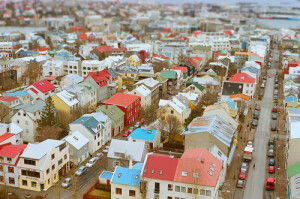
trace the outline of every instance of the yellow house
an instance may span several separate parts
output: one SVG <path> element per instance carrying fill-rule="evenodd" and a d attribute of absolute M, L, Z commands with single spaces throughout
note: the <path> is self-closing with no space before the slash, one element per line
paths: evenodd
<path fill-rule="evenodd" d="M 214 104 L 206 107 L 205 111 L 215 110 L 217 109 L 224 108 L 227 113 L 233 118 L 234 118 L 237 122 L 239 117 L 238 114 L 237 109 L 233 109 L 229 104 L 225 102 L 222 102 L 218 104 Z"/>
<path fill-rule="evenodd" d="M 127 61 L 128 63 L 133 66 L 136 67 L 140 66 L 142 63 L 141 59 L 135 54 L 131 56 L 127 59 Z"/>
<path fill-rule="evenodd" d="M 61 111 L 65 113 L 69 116 L 77 107 L 78 109 L 79 103 L 79 102 L 76 98 L 76 96 L 72 94 L 67 91 L 64 90 L 60 92 L 56 94 L 55 94 L 51 97 L 53 101 L 55 108 L 59 111 Z"/>
<path fill-rule="evenodd" d="M 38 191 L 47 190 L 57 182 L 58 182 L 61 176 L 65 174 L 70 170 L 69 159 L 69 147 L 65 141 L 48 139 L 40 143 L 34 144 L 29 143 L 23 153 L 20 157 L 18 164 L 19 184 L 20 188 L 29 190 L 34 191 Z"/>
<path fill-rule="evenodd" d="M 162 98 L 159 102 L 159 108 L 157 111 L 157 119 L 161 122 L 166 122 L 168 116 L 171 115 L 175 116 L 179 121 L 183 125 L 185 121 L 188 117 L 191 111 L 192 110 L 188 107 L 187 107 L 178 100 L 174 101 L 168 100 L 162 100 Z"/>

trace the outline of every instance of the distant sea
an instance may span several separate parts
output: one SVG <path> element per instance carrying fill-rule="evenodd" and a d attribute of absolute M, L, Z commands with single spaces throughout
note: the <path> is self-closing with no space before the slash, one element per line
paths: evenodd
<path fill-rule="evenodd" d="M 48 28 L 44 27 L 28 27 L 24 26 L 26 27 L 14 26 L 0 26 L 0 33 L 9 33 L 13 32 L 18 31 L 24 34 L 25 34 L 27 40 L 28 37 L 29 39 L 29 35 L 31 32 L 40 31 L 44 31 Z"/>
<path fill-rule="evenodd" d="M 265 28 L 277 29 L 286 28 L 290 28 L 294 29 L 298 28 L 299 30 L 300 26 L 300 20 L 290 20 L 272 19 L 249 19 L 249 21 L 250 21 L 254 24 L 261 26 Z"/>

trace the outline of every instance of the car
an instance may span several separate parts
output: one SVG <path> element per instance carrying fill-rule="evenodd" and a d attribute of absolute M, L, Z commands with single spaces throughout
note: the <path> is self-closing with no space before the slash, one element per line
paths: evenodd
<path fill-rule="evenodd" d="M 270 177 L 268 177 L 266 181 L 266 189 L 269 190 L 274 190 L 275 186 L 275 182 L 274 178 Z"/>
<path fill-rule="evenodd" d="M 262 83 L 264 83 L 265 85 L 266 81 L 265 78 L 264 80 L 263 78 Z"/>
<path fill-rule="evenodd" d="M 271 74 L 268 74 L 268 77 L 271 78 Z"/>
<path fill-rule="evenodd" d="M 275 167 L 273 166 L 269 166 L 268 171 L 270 173 L 275 173 Z"/>
<path fill-rule="evenodd" d="M 254 110 L 253 117 L 256 119 L 260 118 L 259 117 L 259 111 L 258 110 Z"/>
<path fill-rule="evenodd" d="M 86 163 L 86 167 L 90 168 L 94 166 L 96 163 L 98 159 L 94 157 L 92 158 Z"/>
<path fill-rule="evenodd" d="M 263 82 L 261 85 L 261 88 L 264 88 L 265 86 L 265 84 Z"/>
<path fill-rule="evenodd" d="M 253 119 L 251 124 L 253 125 L 251 126 L 257 126 L 258 124 L 258 120 L 257 119 Z"/>
<path fill-rule="evenodd" d="M 76 176 L 80 176 L 84 174 L 87 170 L 86 166 L 81 166 L 75 173 Z"/>
<path fill-rule="evenodd" d="M 275 89 L 278 89 L 278 84 L 276 83 L 275 85 Z"/>
<path fill-rule="evenodd" d="M 243 162 L 241 166 L 241 170 L 243 170 L 247 172 L 248 168 L 248 164 L 244 162 Z"/>
<path fill-rule="evenodd" d="M 237 182 L 236 187 L 239 188 L 243 188 L 245 183 L 245 181 L 243 180 L 238 179 Z"/>
<path fill-rule="evenodd" d="M 275 166 L 275 160 L 273 159 L 269 159 L 269 161 L 268 165 L 271 166 Z"/>
<path fill-rule="evenodd" d="M 271 129 L 272 131 L 276 131 L 277 130 L 276 123 L 271 123 Z"/>
<path fill-rule="evenodd" d="M 241 170 L 239 175 L 238 178 L 242 180 L 245 180 L 246 178 L 246 171 L 242 170 Z"/>
<path fill-rule="evenodd" d="M 274 113 L 272 115 L 272 120 L 277 120 L 277 115 L 278 114 Z"/>
<path fill-rule="evenodd" d="M 143 119 L 142 117 L 139 122 L 142 126 L 143 125 L 145 121 L 144 117 Z"/>
<path fill-rule="evenodd" d="M 253 142 L 252 141 L 248 141 L 247 143 L 247 147 L 248 146 L 253 148 Z"/>
<path fill-rule="evenodd" d="M 138 121 L 134 126 L 134 128 L 139 128 L 141 125 Z"/>
<path fill-rule="evenodd" d="M 273 138 L 269 138 L 268 143 L 268 145 L 274 145 L 275 143 L 275 139 Z"/>
<path fill-rule="evenodd" d="M 129 130 L 131 132 L 135 131 L 134 130 L 134 127 L 129 127 L 128 131 Z"/>
<path fill-rule="evenodd" d="M 108 153 L 109 149 L 109 146 L 107 146 L 103 149 L 103 153 Z"/>
<path fill-rule="evenodd" d="M 99 160 L 100 159 L 105 155 L 102 153 L 97 153 L 95 156 L 95 158 Z"/>
<path fill-rule="evenodd" d="M 275 154 L 273 149 L 269 149 L 268 152 L 267 156 L 270 157 L 274 157 L 275 155 Z"/>
<path fill-rule="evenodd" d="M 260 98 L 261 97 L 264 95 L 264 91 L 260 91 L 259 94 Z"/>
<path fill-rule="evenodd" d="M 128 130 L 125 130 L 123 134 L 123 137 L 127 137 L 132 133 Z"/>
<path fill-rule="evenodd" d="M 263 79 L 266 80 L 267 78 L 267 76 L 263 76 Z"/>
<path fill-rule="evenodd" d="M 256 105 L 255 110 L 261 111 L 259 110 L 261 109 L 260 105 Z"/>
<path fill-rule="evenodd" d="M 276 100 L 278 100 L 278 96 L 276 95 L 274 95 L 273 99 Z"/>
<path fill-rule="evenodd" d="M 69 187 L 71 185 L 72 181 L 72 179 L 70 178 L 66 178 L 62 183 L 62 187 L 65 188 Z"/>
<path fill-rule="evenodd" d="M 276 90 L 278 89 L 274 90 L 274 95 L 278 95 L 278 90 Z"/>
<path fill-rule="evenodd" d="M 277 107 L 273 107 L 272 110 L 273 113 L 277 113 L 278 109 Z"/>

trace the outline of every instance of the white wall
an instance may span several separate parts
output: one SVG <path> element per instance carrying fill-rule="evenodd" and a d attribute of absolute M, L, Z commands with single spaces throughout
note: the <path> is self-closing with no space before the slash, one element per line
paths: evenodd
<path fill-rule="evenodd" d="M 133 198 L 140 199 L 142 198 L 142 194 L 140 192 L 140 187 L 138 186 L 133 186 L 125 185 L 121 184 L 111 183 L 111 198 L 114 199 L 129 199 Z M 135 197 L 133 197 L 129 196 L 129 190 L 135 190 Z M 116 194 L 116 188 L 121 188 L 122 190 L 122 195 L 118 194 Z"/>

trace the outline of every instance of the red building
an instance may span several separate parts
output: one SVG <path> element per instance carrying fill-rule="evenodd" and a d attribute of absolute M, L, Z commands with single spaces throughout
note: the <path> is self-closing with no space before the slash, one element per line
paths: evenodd
<path fill-rule="evenodd" d="M 284 65 L 284 74 L 289 74 L 289 68 L 292 67 L 298 67 L 296 66 L 300 65 L 300 62 L 298 61 L 292 60 L 287 62 L 289 63 L 286 65 Z"/>
<path fill-rule="evenodd" d="M 133 123 L 133 122 L 139 118 L 140 114 L 141 104 L 140 105 L 141 98 L 138 96 L 122 93 L 118 93 L 106 100 L 103 104 L 108 105 L 115 105 L 119 108 L 125 113 L 124 118 L 124 126 L 127 126 Z"/>

